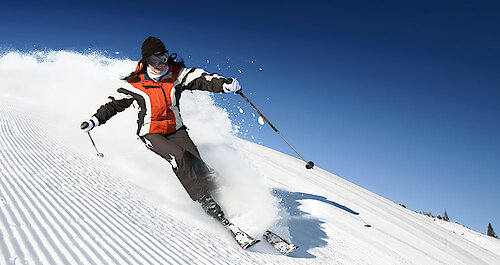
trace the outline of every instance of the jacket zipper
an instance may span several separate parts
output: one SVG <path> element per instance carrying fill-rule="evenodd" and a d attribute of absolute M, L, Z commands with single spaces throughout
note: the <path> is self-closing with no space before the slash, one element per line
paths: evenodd
<path fill-rule="evenodd" d="M 164 97 L 165 103 L 165 117 L 167 114 L 168 102 L 165 91 L 164 90 L 163 86 L 161 86 L 161 89 Z"/>

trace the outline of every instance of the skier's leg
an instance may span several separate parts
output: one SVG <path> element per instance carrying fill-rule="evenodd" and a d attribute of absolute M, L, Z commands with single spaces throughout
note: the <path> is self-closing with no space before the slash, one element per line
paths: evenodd
<path fill-rule="evenodd" d="M 189 152 L 194 156 L 199 159 L 202 160 L 199 152 L 193 141 L 191 139 L 187 132 L 187 127 L 183 127 L 171 134 L 167 135 L 169 140 L 175 143 L 179 146 L 180 146 L 184 149 Z"/>
<path fill-rule="evenodd" d="M 197 148 L 191 139 L 185 127 L 184 127 L 173 133 L 175 134 L 168 135 L 168 140 L 172 141 L 183 148 L 187 152 L 184 157 L 186 160 L 190 161 L 190 163 L 193 167 L 197 175 L 203 183 L 205 183 L 208 193 L 213 189 L 212 184 L 212 179 L 213 173 L 202 159 L 199 152 Z"/>
<path fill-rule="evenodd" d="M 209 168 L 206 165 L 201 158 L 198 150 L 189 136 L 187 132 L 186 128 L 182 128 L 174 134 L 168 136 L 168 140 L 175 142 L 178 146 L 182 146 L 182 148 L 188 152 L 185 155 L 184 160 L 190 161 L 188 162 L 193 168 L 200 180 L 205 186 L 206 190 L 204 195 L 196 200 L 201 204 L 201 205 L 205 212 L 209 215 L 216 218 L 223 217 L 224 214 L 220 207 L 214 199 L 210 196 L 209 192 L 210 180 L 208 179 L 210 172 Z"/>
<path fill-rule="evenodd" d="M 169 135 L 155 134 L 149 134 L 142 137 L 141 138 L 149 149 L 166 159 L 172 166 L 174 172 L 185 189 L 188 193 L 192 200 L 197 200 L 203 197 L 208 192 L 204 177 L 206 166 L 202 165 L 203 162 L 198 158 L 200 154 L 193 154 L 183 146 L 179 145 L 179 141 L 172 141 L 170 138 L 179 132 L 179 131 Z"/>

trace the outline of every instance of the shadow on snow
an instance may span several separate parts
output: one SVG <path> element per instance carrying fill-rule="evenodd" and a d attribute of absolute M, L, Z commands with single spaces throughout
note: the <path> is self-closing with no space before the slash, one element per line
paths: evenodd
<path fill-rule="evenodd" d="M 325 197 L 316 195 L 298 192 L 291 192 L 279 189 L 273 189 L 273 195 L 280 199 L 280 206 L 288 211 L 291 217 L 287 220 L 282 220 L 286 223 L 284 225 L 288 226 L 291 238 L 294 244 L 299 245 L 299 248 L 290 255 L 291 257 L 310 258 L 314 258 L 317 257 L 308 252 L 311 248 L 323 247 L 327 245 L 327 240 L 328 236 L 322 227 L 323 221 L 313 217 L 310 214 L 299 209 L 299 205 L 303 205 L 298 201 L 303 200 L 316 200 L 331 205 L 354 215 L 358 215 L 360 214 L 347 207 L 329 200 Z"/>

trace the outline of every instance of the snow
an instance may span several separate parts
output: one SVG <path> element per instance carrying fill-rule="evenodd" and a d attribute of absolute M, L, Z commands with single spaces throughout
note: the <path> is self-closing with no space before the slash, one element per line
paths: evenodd
<path fill-rule="evenodd" d="M 301 247 L 286 258 L 263 241 L 246 251 L 240 248 L 224 228 L 204 214 L 196 203 L 191 201 L 166 162 L 145 148 L 135 135 L 136 108 L 130 108 L 91 132 L 99 151 L 105 154 L 104 159 L 98 158 L 87 136 L 79 131 L 79 124 L 91 116 L 121 84 L 119 78 L 135 67 L 135 61 L 110 59 L 97 54 L 82 54 L 65 51 L 25 54 L 14 52 L 1 55 L 0 64 L 0 197 L 0 264 L 500 264 L 500 241 L 455 224 L 420 215 L 317 167 L 307 171 L 302 161 L 273 150 L 237 138 L 226 110 L 215 106 L 211 96 L 204 92 L 184 93 L 181 102 L 181 113 L 192 137 L 205 161 L 218 172 L 216 195 L 229 219 L 244 230 L 261 239 L 262 233 L 269 228 Z M 217 94 L 212 97 L 235 96 Z"/>
<path fill-rule="evenodd" d="M 264 124 L 264 119 L 260 116 L 259 115 L 258 122 L 260 125 L 264 125 L 265 123 Z"/>

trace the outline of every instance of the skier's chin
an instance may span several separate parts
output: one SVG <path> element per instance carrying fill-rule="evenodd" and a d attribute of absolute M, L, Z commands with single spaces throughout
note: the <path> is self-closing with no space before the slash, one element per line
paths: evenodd
<path fill-rule="evenodd" d="M 149 67 L 154 73 L 159 74 L 164 70 L 165 66 L 165 64 L 161 64 L 157 66 L 156 67 L 151 65 L 149 65 Z"/>

